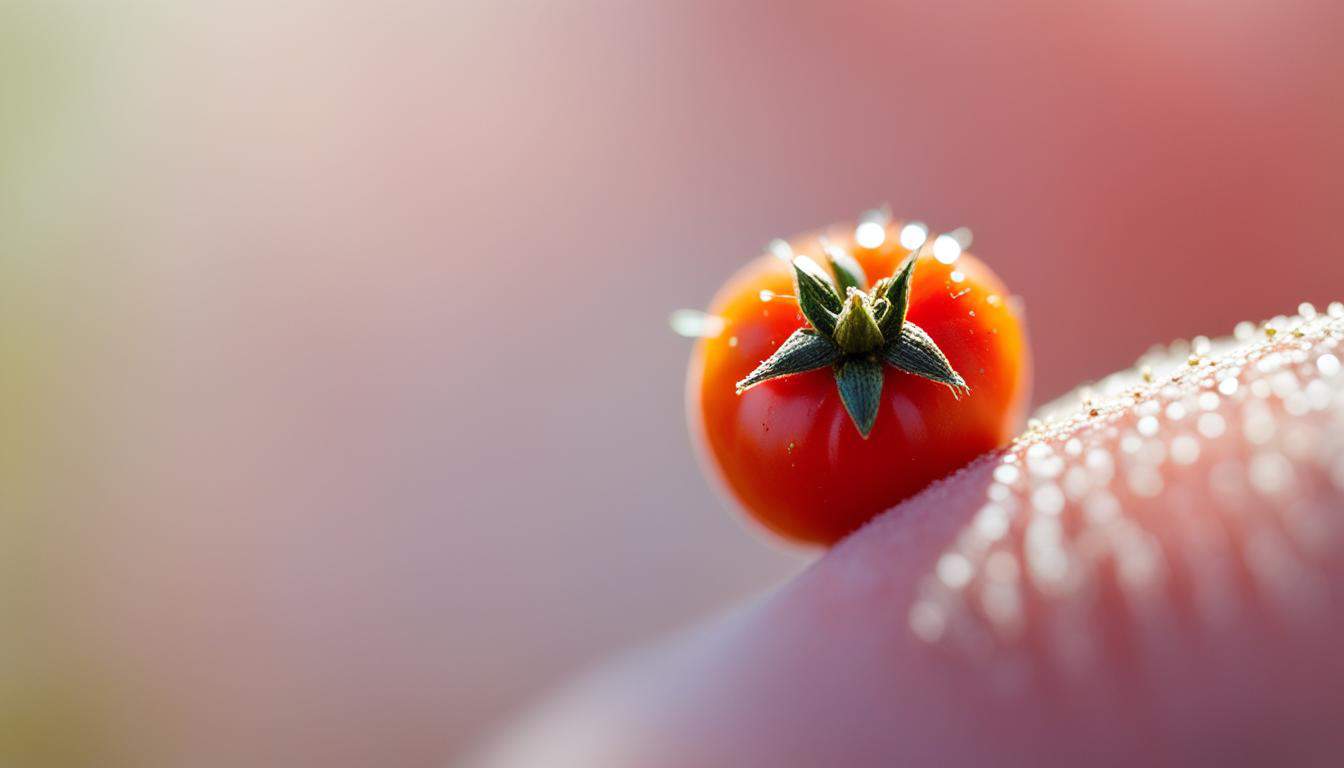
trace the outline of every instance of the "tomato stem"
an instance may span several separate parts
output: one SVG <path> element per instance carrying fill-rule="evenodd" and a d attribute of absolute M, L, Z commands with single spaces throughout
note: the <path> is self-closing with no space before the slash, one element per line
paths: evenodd
<path fill-rule="evenodd" d="M 750 374 L 736 384 L 738 394 L 771 379 L 832 367 L 840 397 L 852 422 L 865 439 L 871 433 L 881 402 L 883 364 L 946 385 L 958 399 L 971 390 L 930 336 L 907 318 L 913 274 L 921 252 L 911 253 L 890 277 L 881 278 L 868 293 L 865 274 L 850 254 L 826 242 L 822 245 L 835 278 L 806 256 L 796 256 L 792 262 L 799 307 L 810 328 L 800 328 Z"/>

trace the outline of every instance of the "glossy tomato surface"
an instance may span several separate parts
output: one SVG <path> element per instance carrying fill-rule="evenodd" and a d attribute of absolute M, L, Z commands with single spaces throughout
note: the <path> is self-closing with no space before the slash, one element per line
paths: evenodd
<path fill-rule="evenodd" d="M 713 473 L 753 518 L 782 537 L 798 542 L 832 544 L 876 515 L 986 452 L 1007 442 L 1019 426 L 1029 389 L 1029 362 L 1023 326 L 998 278 L 978 259 L 965 253 L 948 265 L 924 251 L 914 272 L 908 318 L 929 334 L 970 387 L 970 394 L 956 397 L 948 387 L 886 366 L 881 406 L 870 437 L 863 438 L 844 409 L 831 370 L 823 369 L 767 381 L 737 395 L 735 385 L 806 322 L 794 301 L 783 298 L 762 301 L 762 290 L 787 295 L 794 292 L 791 266 L 772 255 L 760 256 L 735 274 L 716 297 L 709 311 L 724 321 L 719 335 L 698 341 L 688 377 L 688 416 Z M 851 253 L 863 267 L 870 282 L 889 275 L 910 252 L 898 243 L 899 224 L 888 225 L 886 240 L 876 248 L 858 247 L 848 227 L 793 239 L 793 252 L 821 260 L 820 234 Z"/>

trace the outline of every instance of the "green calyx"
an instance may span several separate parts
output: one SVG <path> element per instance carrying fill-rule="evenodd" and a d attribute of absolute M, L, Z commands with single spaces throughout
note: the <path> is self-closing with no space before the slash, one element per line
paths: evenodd
<path fill-rule="evenodd" d="M 771 379 L 832 367 L 841 401 L 854 424 L 864 438 L 869 437 L 880 407 L 885 365 L 946 385 L 958 396 L 969 393 L 969 388 L 928 334 L 906 318 L 910 300 L 910 287 L 917 255 L 912 253 L 889 277 L 880 278 L 870 291 L 862 267 L 846 252 L 829 244 L 822 244 L 834 278 L 813 260 L 803 255 L 793 260 L 795 286 L 800 309 L 810 326 L 797 330 L 768 358 L 736 385 L 738 394 Z"/>

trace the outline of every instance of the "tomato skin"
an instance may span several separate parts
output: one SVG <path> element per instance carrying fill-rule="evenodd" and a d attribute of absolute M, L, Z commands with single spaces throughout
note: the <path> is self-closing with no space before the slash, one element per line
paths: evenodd
<path fill-rule="evenodd" d="M 831 370 L 823 369 L 767 381 L 737 395 L 735 385 L 806 321 L 793 300 L 761 301 L 761 290 L 787 295 L 794 292 L 791 267 L 771 254 L 754 259 L 731 278 L 708 310 L 726 322 L 719 336 L 699 340 L 688 373 L 688 417 L 709 465 L 733 497 L 759 522 L 778 535 L 797 542 L 831 545 L 870 519 L 985 452 L 1007 443 L 1020 424 L 1029 388 L 1028 354 L 1022 323 L 1009 306 L 1007 289 L 983 263 L 964 253 L 951 266 L 921 255 L 914 274 L 908 318 L 927 331 L 972 390 L 958 400 L 948 387 L 886 366 L 881 409 L 869 438 L 863 438 L 844 409 Z M 824 233 L 830 241 L 851 251 L 871 280 L 890 275 L 909 252 L 896 242 L 900 224 L 892 224 L 885 242 L 873 250 L 855 245 L 851 229 Z M 819 234 L 815 233 L 790 242 L 797 254 L 820 255 Z"/>

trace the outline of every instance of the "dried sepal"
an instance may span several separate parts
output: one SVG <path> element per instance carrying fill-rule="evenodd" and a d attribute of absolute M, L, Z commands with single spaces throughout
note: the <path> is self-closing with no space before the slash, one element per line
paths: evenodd
<path fill-rule="evenodd" d="M 883 361 L 901 370 L 948 386 L 955 395 L 967 394 L 971 391 L 964 380 L 954 369 L 937 345 L 922 328 L 912 322 L 907 321 L 902 324 L 898 338 L 888 342 L 882 349 Z"/>
<path fill-rule="evenodd" d="M 799 329 L 792 334 L 777 350 L 746 377 L 735 384 L 738 394 L 758 384 L 771 379 L 810 371 L 829 366 L 838 361 L 842 355 L 840 348 L 830 339 L 810 329 Z"/>

